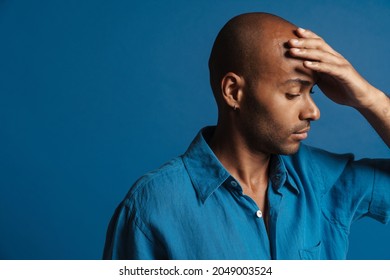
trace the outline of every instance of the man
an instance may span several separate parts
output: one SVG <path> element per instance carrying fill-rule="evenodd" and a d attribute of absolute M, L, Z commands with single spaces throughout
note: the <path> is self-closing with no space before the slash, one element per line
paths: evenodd
<path fill-rule="evenodd" d="M 299 28 L 279 17 L 263 13 L 249 13 L 232 18 L 222 29 L 215 40 L 209 62 L 211 84 L 218 108 L 218 126 L 204 128 L 196 137 L 185 154 L 172 160 L 157 170 L 147 174 L 136 182 L 116 211 L 108 229 L 104 258 L 109 259 L 340 259 L 346 258 L 349 230 L 352 222 L 364 216 L 370 216 L 384 223 L 390 219 L 390 160 L 354 160 L 352 155 L 337 155 L 300 144 L 308 135 L 311 122 L 320 118 L 320 112 L 311 97 L 311 89 L 316 84 L 333 101 L 356 108 L 370 123 L 390 147 L 390 102 L 387 96 L 364 80 L 345 59 L 313 32 Z"/>

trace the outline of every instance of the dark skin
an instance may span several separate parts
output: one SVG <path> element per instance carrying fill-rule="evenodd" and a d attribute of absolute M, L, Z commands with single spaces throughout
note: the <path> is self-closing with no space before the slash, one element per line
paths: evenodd
<path fill-rule="evenodd" d="M 262 212 L 267 213 L 267 194 L 269 165 L 272 154 L 294 154 L 299 148 L 300 142 L 307 137 L 311 122 L 320 118 L 320 113 L 310 94 L 311 88 L 316 84 L 334 102 L 354 107 L 363 114 L 390 147 L 390 102 L 387 96 L 364 80 L 348 62 L 315 34 L 307 30 L 303 30 L 284 20 L 275 16 L 260 13 L 247 15 L 249 21 L 248 28 L 255 30 L 257 24 L 262 27 L 260 33 L 256 31 L 257 39 L 251 40 L 256 55 L 250 59 L 258 61 L 259 68 L 255 77 L 231 71 L 225 74 L 220 82 L 219 117 L 217 127 L 209 145 L 224 166 L 240 184 L 245 195 L 251 197 Z M 245 22 L 245 14 L 242 21 Z"/>
<path fill-rule="evenodd" d="M 374 128 L 389 148 L 390 146 L 390 100 L 388 96 L 367 82 L 353 67 L 343 56 L 334 50 L 320 37 L 311 31 L 300 28 L 297 30 L 298 40 L 289 39 L 289 45 L 293 48 L 289 51 L 293 56 L 304 60 L 304 66 L 318 73 L 319 77 L 318 85 L 327 97 L 336 103 L 352 107 L 359 111 L 368 121 Z"/>

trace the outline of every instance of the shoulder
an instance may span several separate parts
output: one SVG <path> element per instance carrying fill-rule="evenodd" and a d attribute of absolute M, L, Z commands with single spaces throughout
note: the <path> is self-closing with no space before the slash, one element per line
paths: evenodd
<path fill-rule="evenodd" d="M 161 196 L 161 192 L 165 193 L 174 191 L 175 187 L 180 184 L 187 180 L 188 176 L 181 156 L 179 156 L 170 160 L 158 168 L 148 172 L 139 178 L 131 187 L 129 191 L 126 196 L 126 198 L 136 198 L 140 196 L 144 196 L 150 193 L 159 193 Z"/>
<path fill-rule="evenodd" d="M 305 160 L 309 160 L 319 166 L 340 167 L 344 166 L 348 162 L 354 160 L 354 155 L 350 153 L 345 153 L 341 154 L 335 153 L 318 148 L 312 146 L 304 145 L 302 144 L 299 150 L 296 154 L 291 157 L 298 161 Z"/>
<path fill-rule="evenodd" d="M 300 149 L 296 154 L 289 156 L 285 157 L 285 161 L 291 164 L 299 164 L 300 166 L 315 167 L 328 170 L 331 172 L 337 172 L 343 169 L 347 163 L 354 160 L 354 155 L 350 153 L 340 154 L 334 153 L 318 148 L 306 145 L 301 145 Z"/>
<path fill-rule="evenodd" d="M 283 159 L 288 165 L 292 167 L 294 166 L 299 168 L 312 170 L 313 169 L 320 169 L 320 170 L 332 173 L 338 173 L 342 171 L 349 162 L 354 160 L 354 155 L 350 153 L 340 154 L 334 153 L 318 148 L 302 144 L 299 150 L 296 154 L 289 156 L 284 156 Z"/>
<path fill-rule="evenodd" d="M 165 211 L 178 201 L 182 203 L 187 200 L 196 198 L 195 192 L 181 156 L 179 156 L 171 160 L 160 167 L 145 174 L 138 179 L 131 187 L 122 203 L 122 205 L 132 212 L 136 212 L 141 215 L 146 215 L 148 216 L 152 213 Z"/>
<path fill-rule="evenodd" d="M 320 187 L 324 191 L 336 182 L 343 173 L 349 163 L 354 162 L 354 155 L 349 153 L 341 154 L 333 153 L 322 149 L 302 144 L 299 150 L 296 154 L 282 157 L 287 169 L 290 174 L 295 174 L 309 183 L 314 186 Z"/>

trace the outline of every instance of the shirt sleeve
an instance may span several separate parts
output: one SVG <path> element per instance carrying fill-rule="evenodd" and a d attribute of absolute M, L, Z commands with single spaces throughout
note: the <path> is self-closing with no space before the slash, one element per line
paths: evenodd
<path fill-rule="evenodd" d="M 390 218 L 390 164 L 390 160 L 375 160 L 373 163 L 374 174 L 374 178 L 372 198 L 371 203 L 369 207 L 369 212 L 370 216 L 383 223 L 388 223 Z"/>
<path fill-rule="evenodd" d="M 122 202 L 116 210 L 111 220 L 107 231 L 105 247 L 104 248 L 103 259 L 127 259 L 140 260 L 163 259 L 160 247 L 154 239 L 152 235 L 137 215 L 135 210 L 134 212 L 129 205 L 129 201 L 127 200 Z"/>
<path fill-rule="evenodd" d="M 390 215 L 390 160 L 374 159 L 364 159 L 356 161 L 351 158 L 346 164 L 344 169 L 333 185 L 329 187 L 322 200 L 324 214 L 333 222 L 343 227 L 348 231 L 352 222 L 366 216 L 371 217 L 383 223 L 388 223 Z"/>

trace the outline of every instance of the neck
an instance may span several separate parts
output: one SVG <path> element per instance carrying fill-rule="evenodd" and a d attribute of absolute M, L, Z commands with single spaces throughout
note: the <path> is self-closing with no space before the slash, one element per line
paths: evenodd
<path fill-rule="evenodd" d="M 240 133 L 230 127 L 218 124 L 209 144 L 215 154 L 222 164 L 236 180 L 238 180 L 240 184 L 243 188 L 244 192 L 265 192 L 268 184 L 268 169 L 271 155 L 255 151 L 251 148 Z"/>

